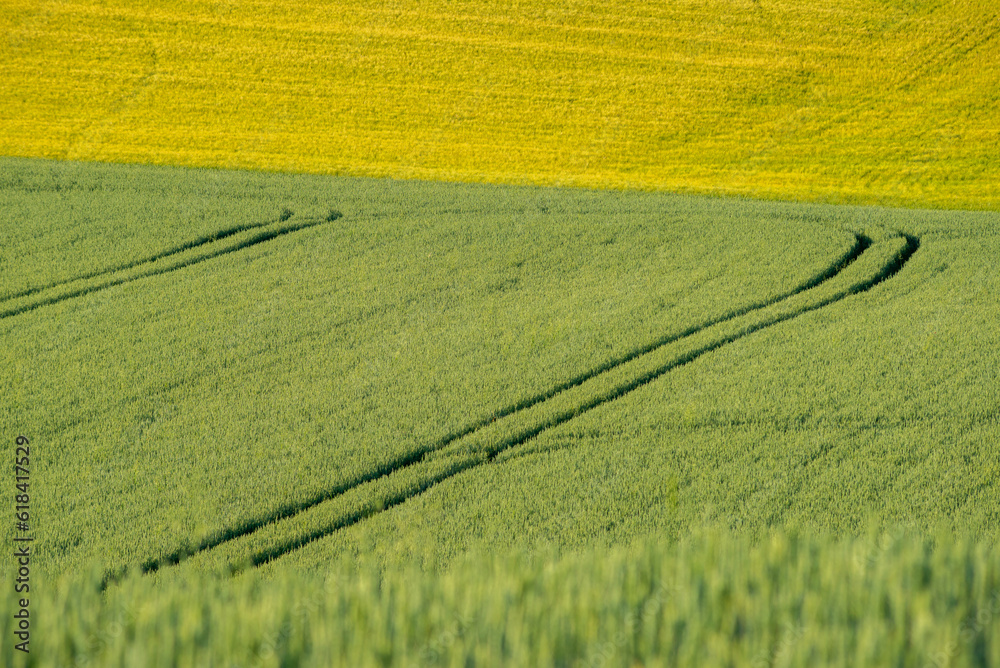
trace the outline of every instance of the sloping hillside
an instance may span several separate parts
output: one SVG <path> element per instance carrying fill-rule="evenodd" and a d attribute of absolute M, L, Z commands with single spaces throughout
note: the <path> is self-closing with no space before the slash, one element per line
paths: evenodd
<path fill-rule="evenodd" d="M 0 18 L 0 82 L 0 154 L 7 155 L 489 182 L 559 184 L 747 195 L 768 198 L 980 209 L 1000 207 L 1000 18 L 992 1 L 910 2 L 899 0 L 701 0 L 661 3 L 542 0 L 498 8 L 491 2 L 219 2 L 100 3 L 89 0 L 52 3 L 7 2 Z"/>

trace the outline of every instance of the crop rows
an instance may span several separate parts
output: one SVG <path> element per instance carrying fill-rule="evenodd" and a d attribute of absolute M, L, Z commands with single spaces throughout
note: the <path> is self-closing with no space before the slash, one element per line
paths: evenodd
<path fill-rule="evenodd" d="M 239 188 L 272 205 L 271 223 L 238 232 L 221 214 L 205 238 L 134 247 L 131 261 L 80 274 L 104 289 L 3 318 L 10 359 L 31 360 L 7 365 L 16 400 L 4 407 L 7 424 L 38 423 L 36 435 L 61 455 L 42 460 L 58 493 L 41 503 L 54 522 L 47 561 L 56 573 L 79 569 L 110 543 L 120 547 L 105 565 L 111 575 L 133 566 L 149 572 L 197 554 L 180 572 L 261 564 L 294 550 L 296 564 L 348 550 L 369 531 L 379 534 L 430 501 L 468 508 L 449 512 L 457 519 L 477 506 L 461 490 L 477 479 L 482 490 L 514 467 L 536 467 L 555 442 L 570 469 L 594 456 L 593 439 L 641 400 L 673 377 L 710 374 L 717 363 L 734 364 L 730 350 L 758 348 L 777 332 L 803 331 L 796 345 L 810 351 L 816 318 L 831 311 L 846 325 L 884 308 L 880 299 L 934 285 L 944 234 L 968 244 L 988 217 L 743 204 L 666 197 L 270 177 L 214 175 L 239 205 Z M 676 521 L 692 495 L 726 487 L 706 483 L 678 496 L 691 476 L 668 463 L 620 468 L 617 484 L 639 494 L 614 511 L 650 521 L 627 520 L 620 530 L 635 536 Z M 744 427 L 794 419 L 751 408 L 761 390 L 750 389 L 743 417 L 726 417 L 719 431 L 762 442 L 837 429 L 835 439 L 857 440 L 844 418 L 806 407 L 806 428 L 753 434 Z M 89 176 L 69 167 L 45 186 L 7 190 L 9 214 Z M 148 192 L 183 198 L 204 187 L 201 175 L 165 190 L 161 180 L 179 178 L 171 170 L 146 170 Z M 9 171 L 26 184 L 53 166 L 14 161 Z M 115 181 L 135 169 L 100 167 L 102 190 L 116 198 Z M 481 527 L 501 536 L 508 520 L 498 515 Z M 450 555 L 465 538 L 426 543 Z M 248 246 L 242 236 L 297 230 Z M 104 502 L 119 510 L 110 519 L 88 511 Z M 980 406 L 982 387 L 969 387 L 965 406 Z M 42 298 L 66 285 L 43 287 L 19 299 Z M 665 428 L 692 422 L 672 416 L 655 420 Z M 165 261 L 185 266 L 162 273 L 149 270 Z M 868 359 L 889 362 L 899 356 L 873 350 Z M 422 526 L 432 526 L 440 511 L 429 510 Z M 659 471 L 662 483 L 633 477 Z M 590 510 L 580 510 L 571 522 L 590 521 Z M 728 371 L 716 376 L 738 383 L 741 375 Z M 531 498 L 516 488 L 505 499 Z M 558 531 L 548 537 L 560 541 L 574 533 Z M 723 393 L 700 400 L 708 409 Z M 308 217 L 275 213 L 303 210 Z M 756 266 L 751 274 L 730 268 Z"/>
<path fill-rule="evenodd" d="M 178 237 L 165 249 L 155 246 L 155 223 L 140 227 L 122 214 L 121 226 L 137 238 L 131 258 L 87 279 L 96 290 L 1 319 L 12 400 L 3 406 L 5 425 L 34 424 L 32 434 L 51 448 L 40 463 L 58 493 L 40 501 L 42 513 L 52 518 L 50 553 L 41 561 L 57 572 L 83 566 L 97 554 L 108 554 L 112 571 L 239 535 L 423 456 L 429 447 L 565 389 L 580 390 L 588 370 L 609 370 L 656 342 L 678 337 L 699 326 L 780 298 L 823 277 L 857 246 L 852 234 L 779 218 L 759 232 L 739 211 L 679 199 L 665 211 L 658 201 L 587 193 L 560 195 L 552 191 L 384 184 L 320 179 L 193 175 L 170 191 L 162 182 L 179 178 L 172 170 L 147 170 L 147 192 L 190 199 L 210 177 L 231 193 L 242 178 L 257 201 L 268 201 L 255 181 L 284 192 L 270 201 L 285 203 L 259 218 L 275 220 L 282 207 L 304 213 L 272 225 L 306 228 L 232 251 L 242 238 L 239 233 L 168 256 L 167 250 L 195 242 Z M 74 191 L 77 168 L 11 161 L 9 172 L 36 188 L 8 189 L 10 224 L 56 188 Z M 97 205 L 119 198 L 115 184 L 136 174 L 136 169 L 100 167 L 89 197 Z M 722 268 L 749 260 L 766 269 L 748 282 Z M 210 228 L 216 235 L 235 226 L 221 214 Z M 167 272 L 149 271 L 163 262 L 187 265 Z M 344 216 L 327 223 L 321 212 L 335 208 Z M 272 234 L 273 226 L 240 234 Z M 54 226 L 48 233 L 57 238 L 66 231 Z M 22 299 L 48 297 L 42 289 Z M 57 178 L 32 176 L 54 169 Z M 556 406 L 542 401 L 534 412 Z"/>
<path fill-rule="evenodd" d="M 162 566 L 239 539 L 223 551 L 231 569 L 247 563 L 258 566 L 384 510 L 404 502 L 443 481 L 477 466 L 488 464 L 499 455 L 526 443 L 547 429 L 560 425 L 591 409 L 618 398 L 676 368 L 743 337 L 869 289 L 898 272 L 920 246 L 916 237 L 891 237 L 871 247 L 871 239 L 858 235 L 855 247 L 823 273 L 785 295 L 704 324 L 656 343 L 522 404 L 499 411 L 487 424 L 478 424 L 444 440 L 427 450 L 415 453 L 359 481 L 331 491 L 265 521 L 254 522 L 238 530 L 225 531 L 193 548 L 145 563 L 142 572 L 154 572 Z M 839 274 L 857 261 L 858 269 L 837 280 Z M 215 568 L 219 568 L 220 554 L 209 557 Z"/>
<path fill-rule="evenodd" d="M 746 643 L 713 654 L 704 648 L 763 610 L 785 615 L 776 598 L 732 613 L 712 603 L 691 614 L 701 583 L 745 580 L 747 601 L 759 592 L 760 573 L 799 568 L 780 554 L 763 571 L 741 560 L 778 526 L 832 557 L 821 580 L 788 584 L 788 600 L 823 599 L 857 567 L 858 536 L 901 524 L 916 536 L 942 527 L 953 533 L 913 548 L 903 561 L 929 576 L 921 586 L 947 588 L 964 565 L 985 572 L 997 512 L 998 354 L 990 339 L 998 313 L 996 215 L 763 203 L 663 195 L 383 181 L 3 160 L 0 224 L 26 253 L 5 249 L 0 274 L 9 314 L 0 319 L 1 428 L 29 435 L 40 448 L 32 475 L 46 484 L 31 503 L 38 522 L 37 575 L 74 623 L 57 633 L 51 655 L 133 663 L 145 648 L 171 644 L 164 660 L 195 665 L 216 651 L 257 666 L 297 660 L 370 663 L 376 645 L 395 662 L 532 661 L 543 655 L 606 665 L 671 655 L 673 663 L 725 663 L 777 652 L 784 636 L 769 623 L 746 630 Z M 601 570 L 606 547 L 654 541 L 662 547 L 628 549 L 624 560 L 656 568 L 689 568 L 670 548 L 719 525 L 736 533 L 698 557 L 684 606 L 657 619 L 632 649 L 617 644 L 616 618 L 643 609 L 642 598 L 597 614 L 587 597 L 566 603 L 565 628 L 497 617 L 489 582 L 482 585 L 483 627 L 462 620 L 472 645 L 439 640 L 451 627 L 383 605 L 381 596 L 400 596 L 424 610 L 445 610 L 424 595 L 444 586 L 471 592 L 487 566 L 463 561 L 476 551 L 563 564 L 604 592 L 622 584 Z M 797 610 L 816 630 L 788 660 L 878 665 L 885 655 L 850 627 L 852 605 L 871 609 L 865 629 L 927 614 L 937 629 L 989 601 L 990 577 L 930 612 L 881 570 L 835 615 Z M 371 565 L 367 587 L 315 606 L 383 639 L 353 646 L 324 612 L 312 612 L 293 628 L 283 603 L 354 561 Z M 910 659 L 941 651 L 971 666 L 984 655 L 917 624 L 909 645 L 884 650 Z M 204 635 L 190 638 L 159 615 L 190 615 L 188 586 L 203 592 Z M 142 601 L 127 635 L 111 637 L 105 627 L 127 601 Z M 524 563 L 502 579 L 515 589 L 550 576 Z M 86 240 L 113 232 L 128 242 L 94 255 Z M 390 615 L 403 635 L 384 635 L 371 615 Z M 869 589 L 891 600 L 889 618 L 876 616 Z M 557 582 L 538 591 L 552 609 Z M 690 620 L 684 632 L 667 632 L 679 618 Z M 875 547 L 871 564 L 892 550 Z M 547 636 L 524 635 L 524 622 Z"/>
<path fill-rule="evenodd" d="M 114 8 L 81 0 L 41 10 L 26 2 L 8 3 L 0 27 L 9 37 L 0 48 L 0 76 L 10 87 L 0 102 L 0 155 L 426 179 L 664 190 L 831 202 L 888 203 L 968 209 L 997 208 L 998 126 L 995 99 L 999 17 L 993 2 L 977 0 L 947 4 L 771 0 L 766 6 L 721 0 L 675 3 L 624 2 L 610 9 L 592 0 L 567 6 L 555 0 L 521 3 L 502 17 L 489 2 L 407 2 L 391 9 L 359 2 L 281 2 L 249 6 L 196 2 L 183 5 L 162 1 L 118 3 Z"/>

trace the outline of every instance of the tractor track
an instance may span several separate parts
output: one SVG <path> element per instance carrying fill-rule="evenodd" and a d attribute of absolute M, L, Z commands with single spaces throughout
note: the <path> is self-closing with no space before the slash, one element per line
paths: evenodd
<path fill-rule="evenodd" d="M 21 291 L 7 296 L 0 303 L 0 319 L 14 316 L 145 278 L 164 274 L 263 243 L 284 235 L 326 223 L 338 217 L 292 220 L 292 213 L 287 211 L 275 220 L 229 228 L 212 235 L 208 235 L 152 256 L 99 271 L 80 275 L 69 279 Z"/>
<path fill-rule="evenodd" d="M 904 241 L 901 248 L 874 273 L 823 299 L 787 313 L 778 313 L 699 346 L 666 362 L 611 383 L 611 387 L 588 390 L 589 386 L 624 370 L 654 356 L 670 344 L 683 341 L 718 325 L 722 325 L 782 303 L 828 282 L 858 260 L 875 243 L 868 237 L 856 232 L 853 246 L 823 271 L 786 293 L 712 319 L 634 350 L 551 388 L 547 391 L 511 405 L 444 437 L 426 448 L 399 456 L 367 474 L 332 487 L 308 499 L 286 505 L 268 514 L 219 531 L 195 544 L 141 563 L 140 572 L 147 574 L 254 534 L 320 509 L 328 502 L 337 501 L 381 483 L 399 488 L 383 494 L 342 512 L 337 518 L 319 524 L 290 538 L 274 540 L 268 547 L 257 550 L 240 566 L 229 565 L 234 574 L 246 566 L 259 566 L 415 497 L 439 483 L 470 469 L 493 462 L 499 455 L 529 441 L 545 431 L 625 395 L 706 354 L 756 332 L 841 301 L 846 297 L 868 291 L 897 274 L 921 246 L 919 238 L 899 233 L 892 239 Z M 450 449 L 495 430 L 496 426 L 515 421 L 525 414 L 529 424 L 515 427 L 509 435 L 450 457 L 435 457 Z M 534 418 L 530 415 L 572 393 L 584 393 L 580 401 L 567 408 Z M 118 580 L 126 573 L 126 569 L 105 575 L 104 587 Z M 393 477 L 416 475 L 416 480 L 396 482 Z M 433 469 L 420 477 L 421 464 Z"/>

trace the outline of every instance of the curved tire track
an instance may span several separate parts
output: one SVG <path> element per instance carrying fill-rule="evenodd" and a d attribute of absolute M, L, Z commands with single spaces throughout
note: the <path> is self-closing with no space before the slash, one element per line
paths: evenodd
<path fill-rule="evenodd" d="M 332 214 L 325 219 L 308 219 L 292 222 L 293 213 L 286 210 L 278 219 L 260 223 L 229 228 L 212 235 L 207 235 L 155 255 L 100 271 L 92 272 L 66 280 L 27 290 L 8 296 L 0 304 L 0 319 L 10 317 L 137 280 L 166 273 L 265 242 L 286 234 L 335 220 L 341 216 Z"/>
<path fill-rule="evenodd" d="M 906 243 L 874 275 L 808 307 L 775 317 L 740 330 L 687 353 L 668 363 L 629 380 L 574 407 L 557 414 L 539 423 L 519 430 L 500 442 L 488 444 L 477 453 L 464 453 L 465 457 L 441 463 L 440 470 L 420 480 L 402 481 L 397 490 L 392 490 L 344 513 L 333 521 L 255 552 L 241 564 L 231 565 L 231 571 L 236 574 L 246 566 L 257 567 L 294 551 L 314 541 L 351 526 L 413 498 L 439 483 L 465 471 L 491 462 L 500 454 L 533 439 L 544 431 L 564 423 L 590 410 L 620 397 L 655 380 L 663 375 L 727 344 L 766 328 L 833 304 L 851 295 L 868 291 L 898 273 L 920 246 L 919 238 L 901 234 Z"/>
<path fill-rule="evenodd" d="M 277 539 L 267 548 L 255 551 L 245 565 L 258 566 L 414 497 L 433 486 L 469 469 L 491 462 L 501 453 L 529 441 L 544 431 L 564 423 L 585 412 L 618 398 L 703 355 L 750 334 L 871 289 L 896 274 L 919 248 L 919 238 L 900 234 L 893 238 L 905 240 L 905 244 L 873 275 L 813 304 L 768 318 L 705 344 L 672 359 L 599 390 L 563 409 L 556 408 L 525 426 L 508 429 L 509 434 L 495 438 L 496 427 L 553 404 L 605 376 L 609 377 L 675 343 L 691 338 L 716 326 L 732 322 L 809 292 L 835 278 L 862 256 L 874 243 L 870 238 L 856 233 L 853 247 L 822 272 L 790 291 L 779 296 L 715 318 L 637 349 L 537 395 L 503 409 L 421 450 L 398 457 L 366 475 L 328 489 L 309 499 L 282 507 L 272 513 L 221 531 L 194 545 L 143 563 L 140 572 L 150 573 L 266 529 L 273 529 L 285 520 L 292 521 L 330 502 L 346 505 L 378 483 L 383 483 L 393 489 L 344 509 L 335 520 L 302 531 L 290 539 Z M 104 584 L 119 579 L 120 574 L 108 574 Z"/>

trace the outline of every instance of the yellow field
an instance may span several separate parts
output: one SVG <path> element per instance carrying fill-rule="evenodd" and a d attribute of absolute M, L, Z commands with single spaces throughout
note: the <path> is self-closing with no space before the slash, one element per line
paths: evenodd
<path fill-rule="evenodd" d="M 503 6 L 489 1 L 315 2 L 104 2 L 96 0 L 29 2 L 2 0 L 0 23 L 0 154 L 66 159 L 229 167 L 394 177 L 709 192 L 772 198 L 964 208 L 1000 208 L 1000 16 L 993 0 L 923 2 L 900 0 L 688 0 L 652 3 L 543 0 Z"/>

